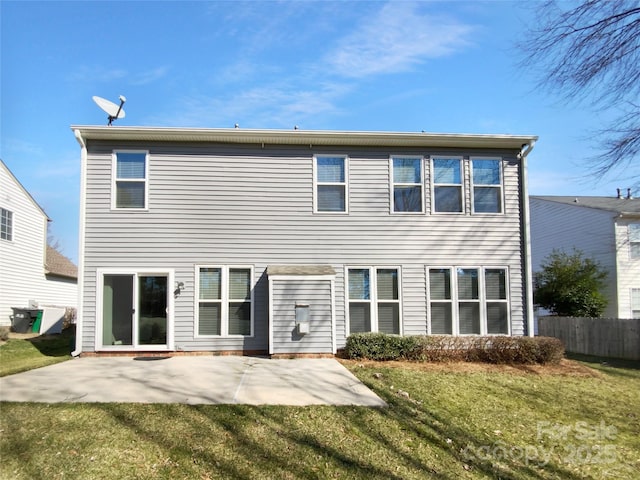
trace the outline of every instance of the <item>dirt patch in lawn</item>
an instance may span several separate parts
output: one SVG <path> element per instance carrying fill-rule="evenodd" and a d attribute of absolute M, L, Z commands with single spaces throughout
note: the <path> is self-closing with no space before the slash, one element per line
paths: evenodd
<path fill-rule="evenodd" d="M 384 362 L 365 360 L 354 360 L 340 359 L 339 361 L 349 368 L 365 367 L 370 368 L 388 367 L 393 368 L 403 368 L 421 371 L 460 373 L 505 373 L 523 375 L 556 375 L 586 377 L 602 377 L 601 373 L 576 361 L 564 359 L 557 365 L 499 365 L 482 363 L 458 362 L 427 363 L 402 361 L 388 361 Z"/>

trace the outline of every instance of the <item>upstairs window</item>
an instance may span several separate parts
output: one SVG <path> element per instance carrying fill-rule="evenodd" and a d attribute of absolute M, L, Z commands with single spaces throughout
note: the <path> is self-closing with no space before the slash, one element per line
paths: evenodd
<path fill-rule="evenodd" d="M 147 208 L 147 181 L 148 175 L 147 152 L 116 152 L 114 155 L 115 170 L 114 191 L 114 207 L 118 209 L 143 209 Z"/>
<path fill-rule="evenodd" d="M 640 224 L 630 224 L 628 227 L 629 238 L 630 250 L 630 258 L 635 259 L 640 259 Z"/>
<path fill-rule="evenodd" d="M 392 212 L 423 213 L 423 176 L 422 167 L 423 161 L 420 157 L 417 158 L 392 158 Z"/>
<path fill-rule="evenodd" d="M 317 156 L 315 159 L 315 212 L 347 212 L 347 161 L 345 157 L 339 156 Z"/>
<path fill-rule="evenodd" d="M 0 207 L 0 239 L 12 241 L 13 237 L 13 213 L 10 211 Z"/>
<path fill-rule="evenodd" d="M 463 191 L 462 160 L 459 158 L 435 158 L 432 160 L 433 168 L 433 211 L 440 213 L 463 213 Z"/>
<path fill-rule="evenodd" d="M 477 159 L 471 159 L 472 169 L 473 193 L 473 209 L 474 213 L 502 213 L 502 182 L 501 161 L 497 159 Z"/>

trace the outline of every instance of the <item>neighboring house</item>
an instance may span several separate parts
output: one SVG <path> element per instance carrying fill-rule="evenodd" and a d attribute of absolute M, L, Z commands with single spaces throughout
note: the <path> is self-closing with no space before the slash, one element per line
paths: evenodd
<path fill-rule="evenodd" d="M 76 266 L 68 259 L 52 248 L 47 246 L 47 226 L 49 219 L 43 210 L 0 159 L 0 325 L 9 325 L 13 312 L 12 307 L 23 308 L 38 306 L 76 307 L 78 291 Z"/>
<path fill-rule="evenodd" d="M 571 253 L 574 248 L 582 251 L 585 255 L 598 261 L 609 273 L 605 293 L 609 303 L 602 316 L 614 318 L 640 318 L 640 199 L 634 199 L 628 194 L 614 197 L 574 196 L 530 196 L 532 257 L 534 271 L 539 271 L 542 261 L 555 249 Z"/>
<path fill-rule="evenodd" d="M 79 335 L 76 352 L 199 351 L 287 354 L 332 354 L 345 345 L 346 336 L 354 332 L 384 332 L 398 334 L 532 334 L 532 306 L 527 224 L 526 158 L 537 137 L 522 136 L 326 131 L 74 126 L 73 130 L 82 150 Z"/>

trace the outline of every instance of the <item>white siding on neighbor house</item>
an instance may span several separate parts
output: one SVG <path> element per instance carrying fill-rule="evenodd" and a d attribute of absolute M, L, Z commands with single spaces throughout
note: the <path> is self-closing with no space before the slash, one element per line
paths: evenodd
<path fill-rule="evenodd" d="M 555 249 L 571 253 L 574 248 L 582 251 L 585 255 L 598 261 L 609 273 L 606 283 L 606 288 L 603 292 L 607 297 L 609 302 L 603 316 L 608 317 L 617 317 L 619 311 L 618 306 L 616 282 L 617 273 L 616 256 L 616 242 L 614 228 L 614 221 L 616 213 L 608 211 L 575 205 L 568 205 L 556 202 L 532 197 L 530 201 L 532 263 L 533 273 L 541 270 L 541 264 L 548 255 Z"/>
<path fill-rule="evenodd" d="M 83 335 L 83 349 L 91 351 L 94 345 L 96 269 L 101 267 L 146 268 L 172 268 L 185 287 L 175 303 L 175 342 L 177 350 L 267 350 L 268 288 L 265 271 L 270 264 L 330 264 L 335 270 L 336 325 L 338 348 L 345 344 L 344 268 L 348 266 L 392 266 L 402 268 L 404 334 L 423 334 L 427 332 L 426 265 L 500 266 L 509 268 L 512 334 L 523 334 L 525 327 L 525 310 L 523 306 L 523 269 L 519 182 L 520 168 L 514 152 L 383 148 L 362 150 L 335 148 L 269 147 L 214 144 L 172 145 L 137 143 L 108 144 L 92 141 L 89 145 L 86 172 Z M 389 159 L 391 155 L 444 155 L 451 154 L 503 156 L 505 214 L 470 214 L 468 171 L 465 177 L 467 214 L 431 214 L 429 168 L 425 168 L 425 214 L 390 214 Z M 254 336 L 245 338 L 194 338 L 194 265 L 254 265 Z M 112 150 L 121 149 L 149 151 L 148 211 L 111 210 Z M 348 214 L 313 213 L 313 155 L 319 153 L 348 155 L 349 167 Z"/>
<path fill-rule="evenodd" d="M 631 258 L 630 251 L 629 233 L 628 224 L 640 224 L 640 217 L 635 218 L 617 218 L 615 225 L 616 246 L 617 258 L 617 272 L 618 312 L 616 317 L 621 318 L 632 318 L 632 289 L 640 289 L 640 258 Z"/>
<path fill-rule="evenodd" d="M 311 353 L 333 353 L 331 280 L 321 279 L 309 279 L 301 276 L 294 279 L 272 279 L 271 283 L 272 287 L 271 297 L 272 301 L 272 323 L 273 339 L 272 354 Z M 296 305 L 309 305 L 309 333 L 302 335 L 297 333 L 295 310 Z"/>
<path fill-rule="evenodd" d="M 3 164 L 0 164 L 0 207 L 13 212 L 13 237 L 11 241 L 0 239 L 0 325 L 10 325 L 10 317 L 13 313 L 12 307 L 27 307 L 32 300 L 43 306 L 75 307 L 77 303 L 77 282 L 45 275 L 45 261 L 47 226 L 47 217 Z"/>

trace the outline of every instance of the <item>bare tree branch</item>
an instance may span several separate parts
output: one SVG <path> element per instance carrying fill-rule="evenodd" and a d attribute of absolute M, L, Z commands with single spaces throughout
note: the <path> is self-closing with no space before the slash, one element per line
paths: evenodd
<path fill-rule="evenodd" d="M 540 74 L 538 86 L 548 91 L 559 94 L 567 101 L 574 103 L 586 103 L 596 111 L 606 110 L 619 112 L 615 121 L 596 132 L 603 152 L 593 160 L 593 172 L 599 176 L 635 165 L 634 160 L 640 158 L 640 110 L 638 99 L 640 95 L 640 0 L 585 0 L 576 5 L 550 0 L 537 5 L 527 37 L 518 45 L 525 54 L 523 66 L 536 69 Z M 640 178 L 637 172 L 630 175 Z M 628 179 L 630 171 L 625 170 Z"/>

